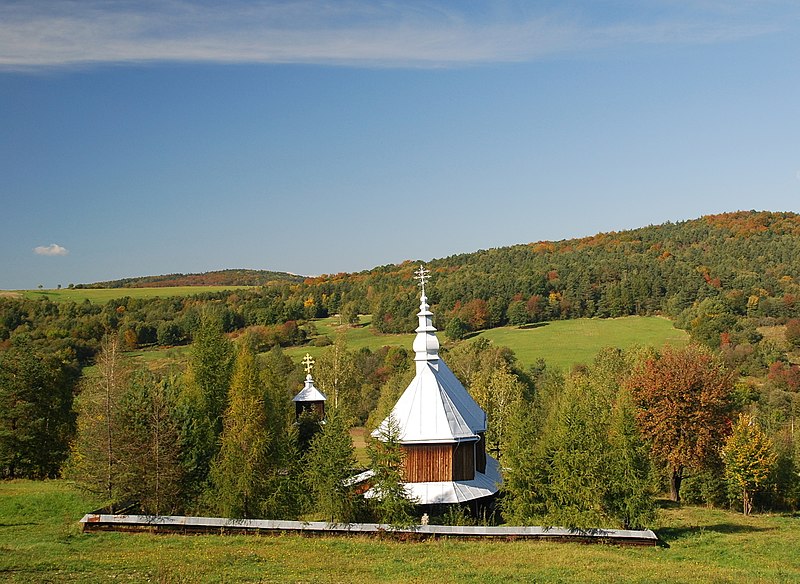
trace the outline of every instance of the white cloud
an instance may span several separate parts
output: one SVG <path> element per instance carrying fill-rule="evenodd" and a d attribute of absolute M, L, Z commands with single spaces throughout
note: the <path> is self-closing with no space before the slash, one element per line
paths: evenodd
<path fill-rule="evenodd" d="M 439 66 L 495 62 L 528 61 L 559 52 L 585 50 L 603 46 L 648 43 L 696 43 L 719 42 L 772 32 L 788 20 L 773 12 L 766 16 L 743 8 L 732 16 L 719 19 L 720 12 L 687 13 L 679 10 L 658 18 L 615 15 L 600 19 L 587 14 L 580 3 L 563 2 L 557 10 L 539 11 L 525 3 L 502 2 L 470 3 L 471 12 L 453 4 L 429 2 L 374 2 L 366 0 L 316 0 L 249 2 L 241 0 L 219 3 L 172 0 L 129 2 L 43 0 L 35 2 L 9 2 L 0 5 L 0 69 L 23 69 L 108 63 L 163 61 L 280 63 L 316 63 L 384 67 Z"/>
<path fill-rule="evenodd" d="M 69 252 L 66 248 L 54 243 L 53 243 L 48 246 L 38 246 L 33 249 L 34 253 L 38 255 L 53 256 L 66 256 Z"/>

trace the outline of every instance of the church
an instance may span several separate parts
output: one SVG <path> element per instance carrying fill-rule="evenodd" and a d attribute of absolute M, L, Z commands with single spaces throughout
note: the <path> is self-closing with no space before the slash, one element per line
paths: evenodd
<path fill-rule="evenodd" d="M 472 502 L 494 495 L 502 483 L 498 462 L 486 452 L 485 443 L 487 416 L 438 354 L 439 344 L 425 292 L 425 285 L 430 273 L 421 266 L 414 277 L 420 281 L 421 291 L 419 321 L 413 346 L 416 374 L 387 417 L 371 435 L 378 439 L 385 435 L 393 421 L 405 457 L 404 468 L 405 489 L 408 495 L 419 504 L 428 505 Z"/>

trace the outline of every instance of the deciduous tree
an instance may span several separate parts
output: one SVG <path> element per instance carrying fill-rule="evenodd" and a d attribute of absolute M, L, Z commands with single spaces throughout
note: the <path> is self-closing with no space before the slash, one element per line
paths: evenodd
<path fill-rule="evenodd" d="M 733 428 L 732 432 L 725 441 L 722 451 L 722 455 L 725 466 L 725 476 L 731 491 L 736 492 L 741 496 L 743 511 L 744 515 L 749 515 L 752 509 L 753 495 L 767 480 L 777 458 L 772 442 L 761 429 L 754 418 L 746 414 L 741 414 Z"/>
<path fill-rule="evenodd" d="M 693 345 L 682 348 L 665 347 L 655 356 L 645 356 L 636 366 L 627 384 L 638 407 L 637 422 L 656 459 L 667 465 L 670 478 L 670 493 L 672 500 L 679 501 L 681 483 L 686 469 L 701 469 L 709 456 L 718 450 L 730 429 L 730 415 L 733 404 L 733 379 L 720 360 L 710 350 Z"/>
<path fill-rule="evenodd" d="M 29 342 L 23 341 L 4 351 L 0 351 L 0 477 L 54 478 L 59 475 L 60 467 L 68 453 L 68 444 L 75 430 L 75 417 L 72 409 L 74 392 L 78 373 L 76 368 L 70 362 L 55 355 L 47 355 L 37 352 Z"/>

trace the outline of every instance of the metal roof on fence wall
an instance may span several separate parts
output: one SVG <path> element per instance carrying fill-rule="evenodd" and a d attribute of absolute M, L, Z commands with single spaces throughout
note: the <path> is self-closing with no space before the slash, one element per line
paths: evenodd
<path fill-rule="evenodd" d="M 433 537 L 512 540 L 517 539 L 537 539 L 655 546 L 661 542 L 652 530 L 589 529 L 584 530 L 555 527 L 527 526 L 462 526 L 420 525 L 405 529 L 396 529 L 387 524 L 364 523 L 336 524 L 321 522 L 309 522 L 181 516 L 131 515 L 87 514 L 80 521 L 84 531 L 146 531 L 157 532 L 238 534 L 245 533 L 292 533 L 316 535 L 374 535 L 393 534 L 421 539 Z"/>

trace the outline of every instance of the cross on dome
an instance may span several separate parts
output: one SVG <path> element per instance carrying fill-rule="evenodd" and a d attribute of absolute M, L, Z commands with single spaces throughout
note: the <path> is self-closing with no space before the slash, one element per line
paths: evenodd
<path fill-rule="evenodd" d="M 414 272 L 414 279 L 418 280 L 422 291 L 422 296 L 425 296 L 425 282 L 430 279 L 430 270 L 425 269 L 424 265 L 420 265 L 418 270 Z"/>
<path fill-rule="evenodd" d="M 306 353 L 305 357 L 303 358 L 302 363 L 304 366 L 305 371 L 309 376 L 310 374 L 315 362 L 309 353 Z"/>

